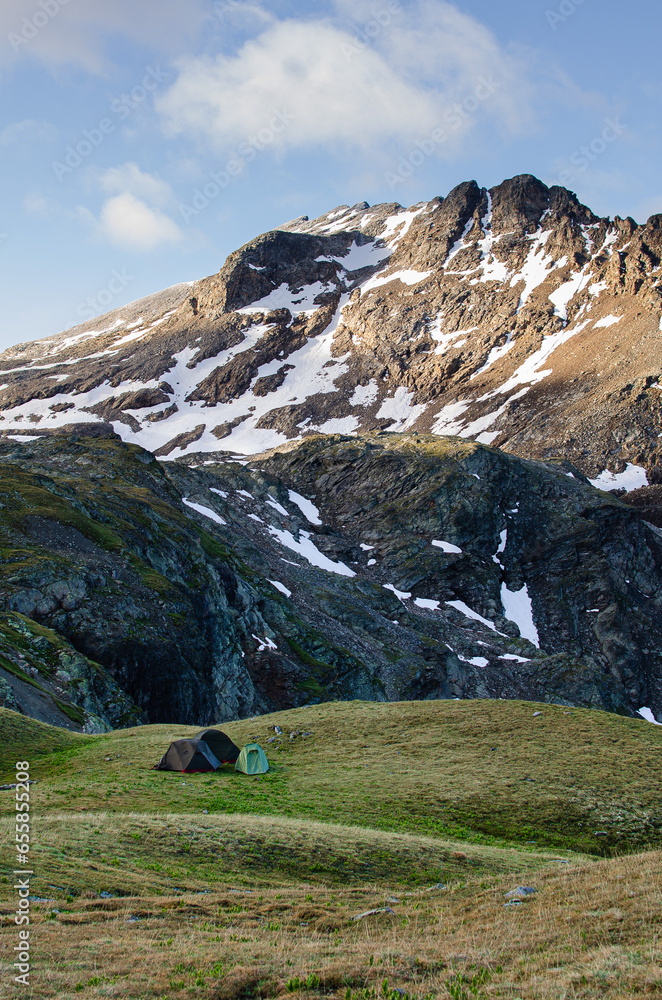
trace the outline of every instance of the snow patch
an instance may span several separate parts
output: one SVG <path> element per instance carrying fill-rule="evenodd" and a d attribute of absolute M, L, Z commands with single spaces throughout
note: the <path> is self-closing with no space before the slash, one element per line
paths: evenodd
<path fill-rule="evenodd" d="M 514 287 L 519 281 L 524 281 L 524 288 L 520 295 L 520 300 L 517 310 L 518 314 L 534 290 L 545 281 L 555 266 L 555 262 L 552 256 L 544 254 L 544 247 L 551 234 L 551 230 L 539 232 L 528 237 L 531 243 L 527 258 L 520 271 L 512 276 L 510 282 L 510 287 Z"/>
<path fill-rule="evenodd" d="M 487 196 L 488 205 L 486 214 L 480 222 L 484 233 L 483 239 L 478 241 L 477 246 L 481 252 L 480 266 L 483 272 L 481 279 L 476 279 L 471 283 L 492 281 L 505 282 L 509 275 L 507 264 L 498 260 L 494 255 L 494 246 L 498 241 L 500 237 L 494 237 L 492 230 L 492 197 L 488 191 Z"/>
<path fill-rule="evenodd" d="M 618 489 L 624 489 L 628 492 L 649 485 L 646 470 L 642 467 L 637 466 L 631 463 L 627 463 L 626 469 L 619 473 L 614 473 L 604 470 L 594 479 L 589 480 L 593 486 L 604 491 L 612 491 Z"/>
<path fill-rule="evenodd" d="M 465 603 L 459 600 L 455 600 L 453 601 L 446 601 L 445 603 L 459 611 L 467 618 L 478 621 L 494 632 L 498 632 L 494 623 L 486 619 L 466 605 Z"/>
<path fill-rule="evenodd" d="M 636 712 L 647 721 L 656 725 L 662 725 L 662 722 L 657 721 L 651 709 L 647 707 L 642 707 Z"/>
<path fill-rule="evenodd" d="M 212 509 L 200 504 L 190 501 L 186 498 L 182 498 L 183 504 L 220 525 L 227 525 L 226 521 Z"/>
<path fill-rule="evenodd" d="M 419 607 L 423 609 L 432 610 L 438 610 L 440 605 L 440 601 L 436 600 L 420 598 L 414 599 L 414 604 Z"/>
<path fill-rule="evenodd" d="M 514 342 L 513 337 L 514 336 L 512 331 L 507 334 L 506 341 L 502 345 L 493 347 L 490 352 L 484 364 L 475 372 L 470 376 L 470 380 L 472 380 L 490 368 L 502 357 L 509 352 L 512 347 Z"/>
<path fill-rule="evenodd" d="M 612 314 L 601 319 L 594 324 L 594 328 L 607 328 L 621 321 L 624 316 L 616 316 Z"/>
<path fill-rule="evenodd" d="M 352 434 L 358 429 L 360 422 L 359 418 L 354 415 L 349 415 L 345 417 L 331 418 L 319 425 L 311 424 L 307 428 L 313 430 L 325 434 Z M 304 426 L 300 424 L 299 427 Z"/>
<path fill-rule="evenodd" d="M 459 419 L 461 415 L 469 408 L 469 402 L 460 401 L 454 403 L 448 404 L 443 407 L 436 416 L 432 429 L 432 434 L 458 435 L 463 427 L 465 422 Z"/>
<path fill-rule="evenodd" d="M 376 416 L 394 419 L 398 423 L 389 427 L 389 431 L 395 431 L 400 432 L 410 427 L 426 409 L 426 404 L 412 405 L 413 391 L 408 391 L 405 386 L 399 386 L 393 395 L 384 399 Z"/>
<path fill-rule="evenodd" d="M 362 295 L 371 290 L 395 280 L 399 280 L 404 284 L 411 286 L 419 283 L 431 275 L 433 271 L 420 272 L 410 269 L 406 269 L 384 276 L 375 276 L 367 280 L 361 287 Z"/>
<path fill-rule="evenodd" d="M 278 529 L 270 526 L 268 530 L 271 535 L 277 538 L 280 543 L 303 557 L 312 565 L 324 570 L 342 576 L 353 577 L 357 574 L 344 564 L 340 562 L 334 562 L 318 550 L 310 538 L 310 534 L 305 531 L 300 531 L 300 540 L 296 540 L 290 531 Z"/>
<path fill-rule="evenodd" d="M 270 495 L 266 501 L 266 504 L 274 509 L 281 514 L 286 517 L 290 516 L 288 511 L 277 501 Z"/>
<path fill-rule="evenodd" d="M 501 599 L 505 617 L 516 624 L 519 629 L 521 637 L 527 639 L 540 649 L 538 632 L 533 619 L 532 603 L 526 584 L 518 591 L 509 591 L 504 582 L 501 587 Z"/>
<path fill-rule="evenodd" d="M 394 248 L 401 241 L 408 231 L 415 217 L 420 214 L 425 206 L 413 211 L 404 211 L 389 217 L 385 220 L 385 226 L 381 234 L 381 238 L 386 242 L 389 247 Z"/>
<path fill-rule="evenodd" d="M 369 266 L 378 266 L 386 261 L 391 256 L 392 250 L 382 245 L 378 246 L 375 242 L 359 245 L 355 241 L 344 256 L 339 255 L 328 258 L 318 258 L 318 260 L 332 260 L 340 264 L 343 269 L 348 272 L 353 272 Z"/>
<path fill-rule="evenodd" d="M 266 649 L 273 650 L 277 650 L 277 645 L 272 640 L 265 636 L 264 638 L 259 637 L 255 634 L 251 634 L 253 639 L 259 644 L 258 647 L 257 652 L 261 652 Z"/>
<path fill-rule="evenodd" d="M 487 666 L 489 662 L 486 658 L 482 657 L 477 657 L 467 658 L 459 654 L 456 654 L 461 661 L 483 668 Z"/>
<path fill-rule="evenodd" d="M 432 339 L 438 342 L 438 346 L 434 350 L 435 355 L 442 355 L 451 346 L 456 350 L 465 343 L 468 335 L 478 329 L 478 325 L 465 329 L 460 329 L 450 332 L 443 332 L 441 327 L 444 313 L 440 311 L 429 330 L 430 335 Z"/>
<path fill-rule="evenodd" d="M 567 310 L 568 305 L 575 295 L 585 287 L 590 278 L 582 271 L 576 273 L 566 282 L 548 296 L 555 308 L 555 314 L 565 321 L 568 319 Z"/>
<path fill-rule="evenodd" d="M 501 567 L 501 569 L 504 569 L 503 565 L 498 557 L 505 552 L 507 541 L 507 528 L 500 532 L 500 540 L 499 545 L 496 552 L 492 557 L 492 561 Z"/>
<path fill-rule="evenodd" d="M 443 540 L 432 540 L 431 545 L 440 548 L 445 552 L 448 553 L 462 553 L 463 550 L 458 546 Z"/>
<path fill-rule="evenodd" d="M 575 326 L 569 327 L 554 334 L 544 337 L 540 348 L 529 357 L 523 363 L 503 385 L 489 393 L 484 398 L 489 398 L 509 392 L 524 383 L 529 383 L 529 387 L 518 395 L 523 395 L 532 385 L 542 380 L 552 373 L 552 369 L 539 370 L 551 355 L 560 347 L 583 330 L 589 321 L 587 320 Z"/>
<path fill-rule="evenodd" d="M 451 261 L 467 246 L 465 241 L 473 226 L 473 217 L 470 217 L 465 226 L 464 231 L 454 244 L 449 253 L 443 266 L 445 270 Z"/>
<path fill-rule="evenodd" d="M 291 490 L 288 490 L 289 500 L 299 508 L 309 522 L 314 525 L 322 525 L 322 521 L 320 517 L 318 508 L 308 499 Z"/>
<path fill-rule="evenodd" d="M 374 402 L 378 394 L 378 386 L 375 380 L 371 379 L 367 386 L 357 385 L 352 395 L 348 401 L 349 405 L 354 406 L 369 406 Z"/>
<path fill-rule="evenodd" d="M 268 580 L 275 588 L 287 597 L 291 597 L 292 592 L 283 584 L 281 582 L 273 580 Z"/>
<path fill-rule="evenodd" d="M 294 292 L 287 283 L 283 283 L 261 299 L 254 302 L 249 305 L 236 310 L 237 313 L 249 315 L 253 313 L 269 311 L 281 308 L 288 308 L 293 315 L 301 313 L 312 313 L 321 307 L 314 300 L 328 289 L 328 284 L 317 281 Z"/>

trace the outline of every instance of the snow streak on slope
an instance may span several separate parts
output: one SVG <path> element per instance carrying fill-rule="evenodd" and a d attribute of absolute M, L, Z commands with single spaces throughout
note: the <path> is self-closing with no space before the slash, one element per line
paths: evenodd
<path fill-rule="evenodd" d="M 603 261 L 628 246 L 615 223 L 590 224 L 547 210 L 532 224 L 531 201 L 495 197 L 473 185 L 472 194 L 412 206 L 341 206 L 317 220 L 298 219 L 284 226 L 289 238 L 280 245 L 278 231 L 269 235 L 267 256 L 253 257 L 259 239 L 229 259 L 220 284 L 204 285 L 198 317 L 198 290 L 184 284 L 136 304 L 132 312 L 107 314 L 89 329 L 80 328 L 41 344 L 39 357 L 34 350 L 5 355 L 21 364 L 0 374 L 19 388 L 4 415 L 0 430 L 50 429 L 77 422 L 110 419 L 121 437 L 171 459 L 193 452 L 257 453 L 312 432 L 349 434 L 378 429 L 456 434 L 490 445 L 524 409 L 510 406 L 553 372 L 548 358 L 582 330 L 609 330 L 630 314 L 614 302 Z M 291 325 L 256 323 L 242 329 L 243 340 L 213 357 L 204 357 L 231 286 L 242 316 L 253 320 L 276 309 L 288 309 L 294 318 Z M 240 356 L 255 348 L 265 362 L 225 402 L 215 402 L 214 371 L 234 364 L 242 372 L 255 363 Z M 175 330 L 171 366 L 154 379 L 137 377 L 151 338 L 165 343 Z M 163 402 L 152 404 L 141 399 L 117 421 L 112 407 L 98 407 L 124 394 L 150 390 L 157 400 L 162 383 L 173 390 Z M 124 370 L 132 372 L 116 385 L 109 378 L 92 388 L 99 372 Z M 39 388 L 33 400 L 21 389 L 39 371 Z M 43 398 L 63 380 L 81 387 Z M 319 332 L 329 313 L 328 303 L 341 293 L 331 324 Z M 207 380 L 200 401 L 188 398 Z M 267 284 L 255 278 L 253 270 L 269 276 Z M 217 376 L 232 383 L 233 371 Z M 305 344 L 300 331 L 312 331 Z M 254 287 L 261 297 L 249 302 Z"/>
<path fill-rule="evenodd" d="M 521 637 L 529 640 L 537 649 L 540 645 L 538 632 L 534 623 L 532 605 L 526 584 L 518 591 L 510 591 L 504 582 L 501 587 L 501 599 L 504 611 L 504 616 L 518 626 Z"/>
<path fill-rule="evenodd" d="M 486 214 L 481 221 L 481 227 L 484 234 L 483 239 L 478 241 L 477 245 L 481 253 L 481 259 L 480 266 L 482 270 L 482 278 L 472 280 L 484 282 L 491 281 L 504 282 L 509 275 L 509 270 L 507 264 L 497 259 L 494 254 L 494 246 L 499 242 L 499 237 L 494 237 L 492 230 L 492 197 L 488 191 L 487 196 L 488 205 Z"/>
<path fill-rule="evenodd" d="M 328 290 L 328 286 L 319 281 L 296 291 L 291 290 L 287 283 L 283 283 L 263 298 L 235 311 L 244 314 L 259 313 L 284 308 L 288 309 L 294 314 L 314 312 L 319 306 L 315 303 L 315 299 Z"/>
<path fill-rule="evenodd" d="M 518 313 L 526 303 L 535 289 L 545 281 L 555 263 L 553 257 L 544 253 L 544 246 L 552 234 L 550 230 L 540 231 L 528 237 L 531 242 L 531 246 L 525 263 L 519 272 L 511 277 L 510 286 L 515 287 L 520 281 L 524 281 L 524 287 L 520 295 Z"/>
<path fill-rule="evenodd" d="M 298 541 L 290 531 L 269 526 L 268 530 L 270 534 L 278 540 L 282 545 L 295 552 L 304 558 L 312 565 L 335 574 L 350 577 L 356 576 L 355 572 L 341 562 L 335 562 L 320 552 L 311 539 L 308 531 L 300 531 Z"/>
<path fill-rule="evenodd" d="M 334 392 L 336 379 L 347 370 L 342 358 L 333 358 L 334 367 L 326 367 L 332 359 L 332 345 L 335 332 L 348 298 L 346 294 L 341 300 L 331 323 L 322 334 L 310 339 L 304 346 L 287 357 L 287 363 L 293 366 L 280 388 L 266 396 L 255 396 L 251 390 L 227 403 L 219 404 L 210 412 L 203 401 L 186 401 L 189 394 L 213 371 L 256 345 L 270 327 L 262 324 L 252 325 L 241 343 L 201 362 L 192 368 L 188 367 L 200 350 L 192 345 L 173 356 L 174 366 L 163 374 L 175 391 L 169 401 L 150 409 L 151 414 L 162 412 L 175 402 L 179 411 L 162 421 L 143 423 L 140 431 L 133 431 L 124 423 L 115 420 L 112 427 L 125 439 L 155 452 L 176 437 L 203 425 L 203 431 L 188 448 L 197 451 L 219 451 L 219 441 L 211 432 L 214 426 L 241 416 L 246 418 L 222 443 L 223 450 L 252 454 L 286 442 L 287 436 L 277 430 L 256 428 L 260 417 L 277 407 L 293 402 L 302 402 L 314 394 Z M 161 378 L 143 382 L 131 380 L 112 387 L 108 381 L 86 392 L 68 393 L 41 400 L 31 400 L 11 410 L 12 422 L 18 425 L 31 414 L 47 419 L 49 429 L 72 421 L 71 411 L 54 414 L 48 410 L 54 400 L 61 404 L 73 403 L 76 408 L 76 421 L 95 422 L 100 418 L 85 410 L 112 397 L 146 388 L 157 389 Z M 269 362 L 259 368 L 255 380 L 271 373 L 275 362 Z M 143 410 L 127 410 L 127 414 L 138 420 L 145 414 Z M 173 458 L 187 450 L 178 448 L 163 458 Z"/>

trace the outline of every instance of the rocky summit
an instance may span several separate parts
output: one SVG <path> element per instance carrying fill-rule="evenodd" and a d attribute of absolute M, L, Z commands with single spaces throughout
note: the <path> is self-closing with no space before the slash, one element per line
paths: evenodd
<path fill-rule="evenodd" d="M 565 458 L 601 485 L 645 486 L 662 481 L 660 383 L 662 215 L 638 226 L 631 218 L 599 219 L 565 188 L 547 186 L 526 174 L 488 190 L 468 181 L 447 195 L 406 209 L 397 204 L 343 206 L 314 221 L 301 218 L 259 237 L 231 255 L 216 275 L 167 290 L 51 338 L 11 348 L 1 356 L 0 430 L 40 433 L 83 421 L 109 423 L 122 438 L 167 459 L 194 452 L 252 454 L 316 433 L 362 433 L 381 430 L 458 435 L 531 459 Z"/>
<path fill-rule="evenodd" d="M 662 215 L 638 226 L 632 219 L 599 219 L 570 192 L 523 174 L 487 191 L 471 181 L 425 204 L 340 207 L 318 219 L 299 218 L 252 241 L 229 257 L 217 275 L 174 287 L 53 337 L 9 349 L 0 358 L 0 702 L 49 722 L 96 731 L 141 721 L 202 724 L 329 699 L 523 698 L 662 718 L 662 608 L 661 297 Z"/>

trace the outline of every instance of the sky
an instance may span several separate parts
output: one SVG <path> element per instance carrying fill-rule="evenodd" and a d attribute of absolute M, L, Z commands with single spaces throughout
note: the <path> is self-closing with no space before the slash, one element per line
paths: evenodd
<path fill-rule="evenodd" d="M 190 281 L 218 271 L 228 254 L 259 234 L 304 214 L 313 218 L 341 204 L 396 202 L 406 206 L 447 193 L 457 184 L 471 179 L 488 188 L 518 173 L 532 173 L 549 185 L 563 183 L 597 214 L 645 219 L 662 209 L 662 72 L 659 49 L 662 9 L 657 0 L 511 0 L 501 5 L 489 0 L 338 0 L 253 2 L 241 0 L 3 0 L 0 9 L 0 294 L 0 348 L 50 335 L 181 281 Z"/>

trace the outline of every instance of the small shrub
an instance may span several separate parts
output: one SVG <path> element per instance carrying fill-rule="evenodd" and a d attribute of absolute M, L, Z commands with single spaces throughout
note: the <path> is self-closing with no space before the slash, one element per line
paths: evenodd
<path fill-rule="evenodd" d="M 478 1000 L 485 995 L 481 988 L 485 983 L 489 982 L 491 976 L 489 970 L 485 968 L 482 968 L 469 977 L 458 972 L 453 978 L 446 981 L 446 987 L 452 999 L 453 1000 Z"/>

